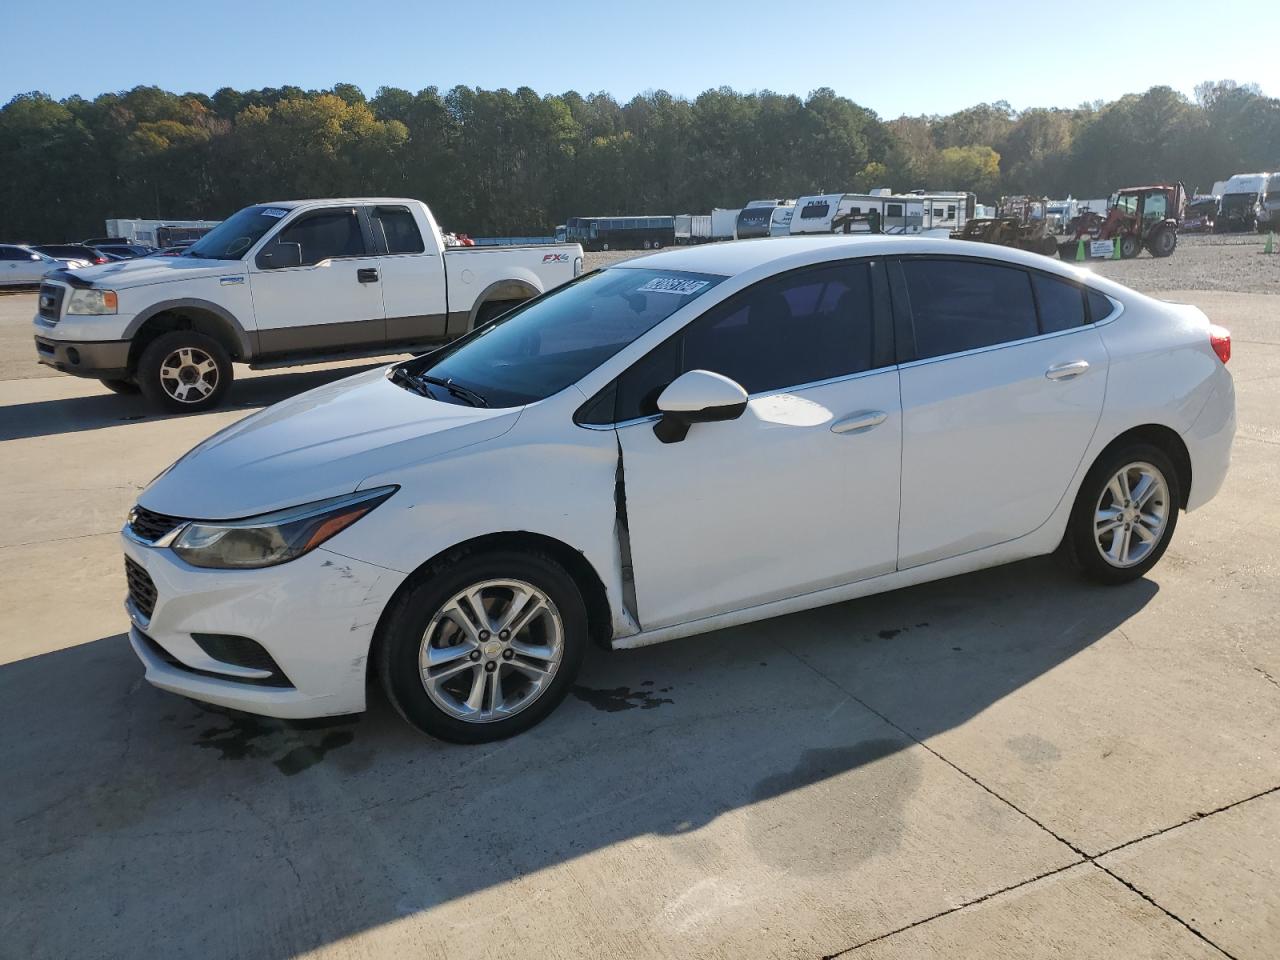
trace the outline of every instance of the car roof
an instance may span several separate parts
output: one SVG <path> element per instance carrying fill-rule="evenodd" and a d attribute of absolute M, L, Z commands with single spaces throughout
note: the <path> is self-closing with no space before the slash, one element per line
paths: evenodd
<path fill-rule="evenodd" d="M 408 198 L 384 197 L 343 197 L 338 198 L 321 198 L 267 201 L 260 202 L 252 205 L 291 209 L 306 205 L 319 204 L 339 206 L 381 204 L 412 204 L 420 201 Z"/>
<path fill-rule="evenodd" d="M 1003 261 L 1080 278 L 1079 269 L 1040 254 L 997 245 L 949 239 L 877 235 L 819 234 L 709 243 L 673 249 L 613 264 L 613 268 L 664 269 L 732 276 L 774 263 L 779 270 L 835 259 L 854 257 L 894 256 L 917 254 L 956 255 Z"/>

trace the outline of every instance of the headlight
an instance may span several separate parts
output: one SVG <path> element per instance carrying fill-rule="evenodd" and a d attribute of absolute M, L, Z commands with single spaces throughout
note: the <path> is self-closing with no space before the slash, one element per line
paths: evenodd
<path fill-rule="evenodd" d="M 67 314 L 84 315 L 97 315 L 116 314 L 118 298 L 115 291 L 94 289 L 76 289 L 72 293 L 67 310 Z"/>
<path fill-rule="evenodd" d="M 397 490 L 397 486 L 387 486 L 303 505 L 238 521 L 191 521 L 174 541 L 172 548 L 182 559 L 193 566 L 211 568 L 258 568 L 284 563 L 304 555 L 355 522 L 383 502 Z"/>

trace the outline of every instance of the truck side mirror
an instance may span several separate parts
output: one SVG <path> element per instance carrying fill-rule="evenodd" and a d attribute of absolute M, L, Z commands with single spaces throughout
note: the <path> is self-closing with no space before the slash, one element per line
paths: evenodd
<path fill-rule="evenodd" d="M 302 262 L 301 244 L 278 241 L 266 249 L 259 257 L 260 266 L 270 269 L 278 269 L 301 266 Z"/>

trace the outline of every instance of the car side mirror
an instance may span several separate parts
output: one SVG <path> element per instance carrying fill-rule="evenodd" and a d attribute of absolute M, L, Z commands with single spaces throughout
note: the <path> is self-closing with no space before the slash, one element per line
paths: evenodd
<path fill-rule="evenodd" d="M 277 269 L 301 266 L 302 260 L 301 243 L 277 242 L 261 254 L 262 266 L 272 269 Z"/>
<path fill-rule="evenodd" d="M 736 420 L 746 410 L 748 395 L 741 385 L 725 376 L 705 370 L 692 370 L 683 374 L 665 388 L 658 397 L 657 405 L 663 416 L 653 427 L 655 436 L 663 443 L 673 443 L 683 441 L 693 423 Z"/>

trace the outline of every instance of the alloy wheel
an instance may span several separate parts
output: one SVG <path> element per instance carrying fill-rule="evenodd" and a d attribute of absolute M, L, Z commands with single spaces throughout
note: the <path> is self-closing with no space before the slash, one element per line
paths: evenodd
<path fill-rule="evenodd" d="M 1161 471 L 1148 462 L 1134 462 L 1124 466 L 1112 476 L 1102 491 L 1095 509 L 1094 524 L 1094 537 L 1097 548 L 1107 563 L 1118 568 L 1132 567 L 1143 562 L 1159 544 L 1166 530 L 1171 506 L 1167 483 Z"/>
<path fill-rule="evenodd" d="M 419 654 L 419 666 L 423 687 L 434 704 L 450 716 L 471 723 L 495 722 L 516 715 L 536 701 L 551 684 L 564 656 L 565 636 L 561 615 L 548 595 L 533 585 L 519 580 L 484 580 L 458 592 L 436 612 L 423 634 Z"/>
<path fill-rule="evenodd" d="M 220 374 L 216 363 L 210 355 L 198 347 L 182 347 L 171 352 L 160 365 L 159 376 L 162 387 L 167 395 L 181 403 L 196 403 L 205 399 L 217 388 Z"/>

